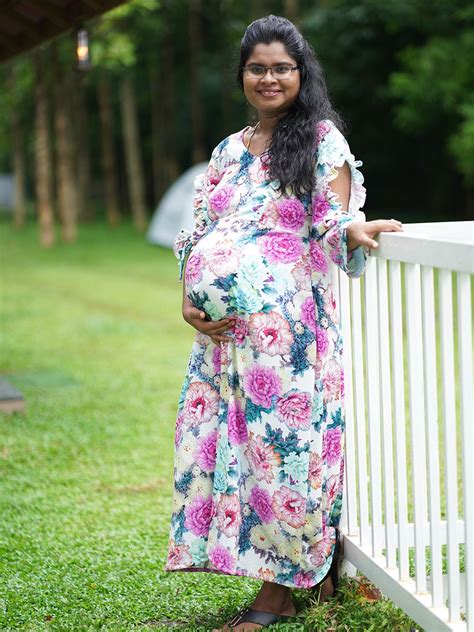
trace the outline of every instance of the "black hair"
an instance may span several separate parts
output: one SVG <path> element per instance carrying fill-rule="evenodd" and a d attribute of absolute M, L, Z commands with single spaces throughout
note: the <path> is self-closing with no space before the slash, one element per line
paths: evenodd
<path fill-rule="evenodd" d="M 268 153 L 270 178 L 279 180 L 282 193 L 288 185 L 296 195 L 307 193 L 313 189 L 315 182 L 314 172 L 316 124 L 321 120 L 330 118 L 339 129 L 343 128 L 342 120 L 331 104 L 322 68 L 313 49 L 293 23 L 285 18 L 273 15 L 269 15 L 252 22 L 246 29 L 240 45 L 240 56 L 237 79 L 239 87 L 243 90 L 243 67 L 258 43 L 269 44 L 273 42 L 282 42 L 289 56 L 294 59 L 298 66 L 300 75 L 300 89 L 296 100 L 285 115 L 279 118 L 274 130 Z"/>

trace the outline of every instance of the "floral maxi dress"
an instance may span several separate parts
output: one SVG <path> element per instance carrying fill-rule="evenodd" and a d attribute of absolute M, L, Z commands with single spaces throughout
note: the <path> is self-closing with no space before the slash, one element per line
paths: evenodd
<path fill-rule="evenodd" d="M 361 246 L 348 253 L 346 228 L 366 201 L 363 177 L 344 137 L 330 120 L 317 123 L 315 150 L 316 188 L 310 193 L 297 197 L 279 191 L 278 182 L 269 180 L 266 160 L 249 152 L 242 141 L 245 129 L 226 138 L 214 149 L 207 171 L 195 180 L 195 231 L 181 231 L 175 242 L 175 253 L 180 261 L 180 280 L 185 269 L 186 292 L 192 303 L 214 320 L 231 317 L 230 341 L 216 345 L 207 334 L 196 333 L 179 402 L 175 441 L 175 476 L 169 552 L 166 570 L 201 570 L 252 577 L 292 587 L 311 588 L 323 578 L 331 563 L 342 504 L 344 435 L 342 337 L 331 282 L 330 260 L 353 278 L 363 274 L 367 253 Z M 347 161 L 352 176 L 349 208 L 344 210 L 329 183 Z"/>

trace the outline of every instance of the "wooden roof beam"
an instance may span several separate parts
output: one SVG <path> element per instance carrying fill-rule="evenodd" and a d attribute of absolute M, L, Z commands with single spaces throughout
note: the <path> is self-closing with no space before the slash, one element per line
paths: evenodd
<path fill-rule="evenodd" d="M 7 18 L 7 20 L 16 26 L 22 33 L 22 34 L 26 34 L 30 37 L 32 41 L 37 41 L 38 37 L 38 25 L 35 27 L 28 19 L 21 16 L 16 12 L 9 8 L 5 7 L 1 10 L 3 16 Z"/>
<path fill-rule="evenodd" d="M 4 33 L 0 33 L 0 49 L 3 48 L 7 48 L 10 52 L 14 52 L 16 51 L 18 47 L 18 43 L 17 38 L 12 37 Z"/>
<path fill-rule="evenodd" d="M 22 0 L 22 4 L 30 8 L 32 11 L 39 12 L 51 21 L 53 24 L 62 29 L 67 29 L 69 25 L 68 21 L 64 17 L 61 11 L 56 7 L 48 4 L 43 0 L 41 7 L 37 6 L 29 0 Z"/>
<path fill-rule="evenodd" d="M 91 9 L 98 12 L 101 11 L 101 5 L 97 2 L 93 0 L 82 0 L 82 4 L 86 5 L 87 6 Z"/>

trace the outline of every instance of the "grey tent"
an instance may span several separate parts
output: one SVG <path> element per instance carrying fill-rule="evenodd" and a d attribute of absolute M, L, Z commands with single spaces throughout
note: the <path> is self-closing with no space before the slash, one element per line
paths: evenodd
<path fill-rule="evenodd" d="M 190 168 L 174 181 L 165 194 L 157 207 L 149 225 L 147 236 L 148 242 L 167 247 L 171 247 L 178 232 L 183 228 L 190 230 L 194 229 L 193 202 L 195 191 L 193 184 L 195 177 L 205 171 L 208 163 L 200 163 Z"/>

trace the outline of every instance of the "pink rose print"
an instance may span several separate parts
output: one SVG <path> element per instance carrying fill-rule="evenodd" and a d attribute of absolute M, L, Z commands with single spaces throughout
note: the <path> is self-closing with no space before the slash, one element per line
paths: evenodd
<path fill-rule="evenodd" d="M 272 499 L 269 493 L 265 490 L 256 486 L 254 486 L 251 492 L 249 500 L 249 504 L 255 511 L 262 523 L 271 523 L 275 518 L 272 507 Z"/>
<path fill-rule="evenodd" d="M 212 248 L 212 255 L 207 260 L 207 265 L 212 272 L 218 276 L 225 276 L 237 271 L 238 267 L 239 261 L 236 251 L 231 247 L 231 243 L 228 239 L 222 246 Z"/>
<path fill-rule="evenodd" d="M 194 185 L 197 191 L 203 192 L 204 189 L 208 194 L 212 192 L 216 185 L 220 182 L 220 178 L 219 174 L 213 165 L 209 165 L 207 169 L 204 173 L 197 176 L 194 182 Z"/>
<path fill-rule="evenodd" d="M 316 144 L 319 144 L 326 135 L 328 133 L 332 130 L 330 124 L 323 120 L 322 120 L 320 121 L 319 121 L 316 127 Z"/>
<path fill-rule="evenodd" d="M 240 347 L 244 346 L 246 341 L 246 337 L 248 334 L 248 326 L 247 321 L 243 318 L 237 316 L 232 318 L 234 319 L 233 327 L 229 329 L 234 333 L 234 339 L 236 346 Z"/>
<path fill-rule="evenodd" d="M 230 186 L 224 186 L 219 189 L 214 191 L 209 197 L 210 204 L 211 208 L 215 213 L 219 215 L 229 208 L 230 200 L 231 200 L 234 192 L 234 188 Z"/>
<path fill-rule="evenodd" d="M 209 528 L 214 512 L 213 499 L 210 497 L 206 499 L 198 494 L 185 509 L 185 527 L 194 534 L 198 536 L 208 535 Z"/>
<path fill-rule="evenodd" d="M 301 494 L 282 485 L 279 491 L 274 492 L 272 505 L 274 512 L 278 519 L 288 524 L 294 528 L 299 528 L 303 526 L 305 522 L 306 500 Z"/>
<path fill-rule="evenodd" d="M 258 221 L 260 227 L 269 229 L 273 228 L 277 225 L 279 218 L 278 210 L 274 203 L 270 203 L 263 211 Z"/>
<path fill-rule="evenodd" d="M 328 232 L 327 243 L 330 249 L 331 260 L 337 264 L 338 262 L 342 261 L 341 249 L 341 245 L 342 229 L 332 228 Z"/>
<path fill-rule="evenodd" d="M 222 495 L 217 506 L 217 518 L 219 529 L 227 536 L 236 536 L 239 532 L 241 524 L 241 517 L 240 502 L 237 495 Z"/>
<path fill-rule="evenodd" d="M 294 582 L 295 586 L 299 588 L 306 589 L 312 588 L 315 584 L 314 579 L 314 573 L 311 571 L 303 572 L 305 571 L 299 571 L 294 577 Z"/>
<path fill-rule="evenodd" d="M 316 317 L 315 310 L 317 309 L 314 300 L 312 296 L 309 296 L 304 302 L 301 308 L 301 320 L 308 328 L 308 329 L 314 333 L 316 333 Z"/>
<path fill-rule="evenodd" d="M 270 569 L 266 568 L 260 567 L 258 571 L 258 576 L 261 580 L 270 582 L 274 582 L 275 580 L 275 572 Z"/>
<path fill-rule="evenodd" d="M 303 250 L 302 242 L 300 237 L 289 233 L 275 232 L 270 231 L 260 239 L 262 250 L 265 257 L 269 263 L 290 263 L 296 261 L 302 256 Z"/>
<path fill-rule="evenodd" d="M 274 469 L 281 464 L 281 459 L 279 455 L 273 451 L 273 447 L 265 444 L 261 436 L 254 436 L 252 432 L 250 434 L 247 447 L 245 451 L 245 455 L 249 463 L 251 469 L 257 480 L 264 480 L 269 484 L 274 478 Z"/>
<path fill-rule="evenodd" d="M 270 408 L 272 404 L 272 397 L 279 394 L 281 390 L 281 381 L 275 370 L 269 367 L 255 365 L 244 371 L 244 387 L 247 394 L 251 401 L 256 404 L 265 408 Z"/>
<path fill-rule="evenodd" d="M 331 209 L 330 203 L 326 197 L 322 194 L 318 194 L 313 200 L 312 208 L 313 210 L 313 224 L 316 224 L 322 220 L 328 214 Z"/>
<path fill-rule="evenodd" d="M 218 346 L 216 346 L 213 351 L 212 358 L 212 362 L 215 374 L 220 374 L 221 370 L 221 348 Z"/>
<path fill-rule="evenodd" d="M 198 439 L 198 447 L 194 454 L 197 463 L 203 471 L 211 472 L 215 469 L 216 456 L 217 434 L 217 430 L 216 430 Z"/>
<path fill-rule="evenodd" d="M 327 259 L 325 254 L 319 243 L 313 240 L 310 244 L 310 252 L 311 262 L 314 269 L 323 273 L 327 273 L 329 271 L 329 267 Z"/>
<path fill-rule="evenodd" d="M 198 253 L 191 253 L 187 261 L 185 269 L 185 280 L 187 288 L 191 287 L 202 280 L 202 275 L 203 257 Z"/>
<path fill-rule="evenodd" d="M 329 287 L 324 293 L 323 297 L 324 305 L 324 310 L 330 320 L 337 324 L 339 320 L 337 309 L 337 304 L 333 293 Z"/>
<path fill-rule="evenodd" d="M 176 422 L 175 439 L 175 447 L 177 447 L 181 443 L 183 427 L 184 419 L 182 412 L 180 412 L 177 416 Z"/>
<path fill-rule="evenodd" d="M 323 377 L 324 392 L 326 401 L 332 401 L 335 399 L 339 399 L 343 394 L 343 373 L 342 368 L 335 360 L 331 359 L 327 364 L 327 369 Z"/>
<path fill-rule="evenodd" d="M 185 404 L 183 409 L 185 417 L 191 425 L 195 425 L 207 422 L 217 413 L 219 404 L 219 393 L 213 389 L 210 385 L 204 382 L 193 382 L 190 385 L 186 394 Z"/>
<path fill-rule="evenodd" d="M 245 443 L 248 439 L 247 424 L 245 414 L 238 401 L 233 401 L 229 403 L 227 417 L 229 441 L 231 445 L 239 445 Z"/>
<path fill-rule="evenodd" d="M 328 465 L 332 465 L 337 462 L 338 462 L 341 456 L 341 427 L 336 427 L 327 429 L 323 437 L 323 451 L 322 455 L 323 459 Z"/>
<path fill-rule="evenodd" d="M 312 405 L 310 395 L 305 392 L 295 392 L 279 399 L 277 403 L 277 416 L 291 428 L 300 428 L 305 430 L 309 429 L 311 422 L 311 417 Z"/>
<path fill-rule="evenodd" d="M 339 490 L 340 485 L 338 476 L 334 475 L 329 478 L 326 482 L 326 506 L 329 507 L 333 504 L 336 496 Z"/>
<path fill-rule="evenodd" d="M 321 487 L 322 479 L 322 463 L 320 455 L 315 452 L 311 452 L 310 457 L 309 465 L 308 478 L 310 484 L 312 488 L 317 490 Z"/>
<path fill-rule="evenodd" d="M 308 283 L 310 282 L 312 271 L 311 265 L 311 261 L 309 256 L 303 255 L 300 261 L 296 263 L 292 270 L 292 274 L 298 289 L 302 289 L 308 287 Z"/>
<path fill-rule="evenodd" d="M 318 355 L 323 356 L 327 354 L 329 346 L 329 342 L 328 337 L 326 330 L 316 325 L 316 343 Z"/>
<path fill-rule="evenodd" d="M 320 567 L 324 565 L 327 559 L 331 555 L 332 545 L 334 540 L 330 538 L 329 530 L 326 530 L 324 537 L 315 544 L 310 550 L 310 560 L 313 565 L 317 567 Z"/>
<path fill-rule="evenodd" d="M 295 198 L 291 198 L 289 199 L 285 199 L 278 204 L 278 210 L 280 221 L 280 225 L 291 231 L 296 231 L 304 225 L 305 219 L 305 210 L 303 204 Z"/>
<path fill-rule="evenodd" d="M 271 356 L 280 355 L 285 355 L 290 353 L 293 340 L 293 335 L 288 321 L 282 316 L 276 312 L 265 313 L 259 312 L 251 315 L 249 321 L 249 328 L 252 344 L 256 347 L 259 352 L 267 354 Z"/>
<path fill-rule="evenodd" d="M 235 560 L 229 551 L 225 547 L 220 544 L 216 544 L 209 552 L 209 560 L 212 567 L 224 573 L 233 573 L 235 566 Z"/>
<path fill-rule="evenodd" d="M 193 562 L 187 545 L 175 545 L 173 541 L 172 541 L 169 549 L 166 566 L 168 570 L 171 570 L 191 566 Z"/>

